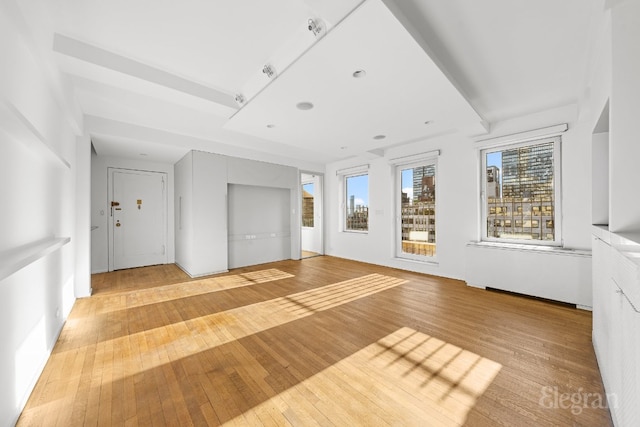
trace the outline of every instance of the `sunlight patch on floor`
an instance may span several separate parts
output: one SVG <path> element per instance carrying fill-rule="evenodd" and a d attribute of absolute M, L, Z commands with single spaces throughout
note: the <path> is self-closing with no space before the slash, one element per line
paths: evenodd
<path fill-rule="evenodd" d="M 205 278 L 197 280 L 139 290 L 120 292 L 116 295 L 96 295 L 91 298 L 100 302 L 92 314 L 102 314 L 120 310 L 155 304 L 215 292 L 291 278 L 296 276 L 277 269 L 268 269 L 253 272 Z"/>
<path fill-rule="evenodd" d="M 93 347 L 98 354 L 113 354 L 107 362 L 112 381 L 117 381 L 121 379 L 206 350 L 304 318 L 317 312 L 329 309 L 403 284 L 408 281 L 378 274 L 371 274 L 365 276 L 269 300 L 163 326 L 103 341 L 80 348 L 54 352 L 50 359 L 51 366 L 64 363 L 65 357 L 70 356 Z"/>
<path fill-rule="evenodd" d="M 404 327 L 359 351 L 250 410 L 225 424 L 230 425 L 263 418 L 268 413 L 276 423 L 289 423 L 295 425 L 355 425 L 460 426 L 465 423 L 468 413 L 492 382 L 500 370 L 502 365 L 474 353 L 410 328 Z"/>

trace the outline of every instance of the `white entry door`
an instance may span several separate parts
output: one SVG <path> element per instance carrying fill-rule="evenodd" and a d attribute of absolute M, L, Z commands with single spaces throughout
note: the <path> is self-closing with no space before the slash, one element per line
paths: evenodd
<path fill-rule="evenodd" d="M 167 173 L 119 169 L 109 169 L 111 189 L 110 212 L 110 270 L 114 270 L 151 265 L 167 263 L 167 196 L 166 185 Z"/>

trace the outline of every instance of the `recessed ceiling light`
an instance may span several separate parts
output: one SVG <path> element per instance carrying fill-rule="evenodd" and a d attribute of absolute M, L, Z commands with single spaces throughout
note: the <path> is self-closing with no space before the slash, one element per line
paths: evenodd
<path fill-rule="evenodd" d="M 386 135 L 377 135 L 372 138 L 376 140 L 381 140 L 386 138 Z"/>
<path fill-rule="evenodd" d="M 275 127 L 275 125 L 273 124 L 269 124 L 265 126 L 268 128 L 270 128 L 270 129 Z"/>
<path fill-rule="evenodd" d="M 355 78 L 364 78 L 366 75 L 367 74 L 365 70 L 357 70 L 353 72 L 352 76 Z"/>
<path fill-rule="evenodd" d="M 309 110 L 315 107 L 314 106 L 311 102 L 298 102 L 300 103 L 296 104 L 296 108 L 300 109 L 301 110 Z"/>

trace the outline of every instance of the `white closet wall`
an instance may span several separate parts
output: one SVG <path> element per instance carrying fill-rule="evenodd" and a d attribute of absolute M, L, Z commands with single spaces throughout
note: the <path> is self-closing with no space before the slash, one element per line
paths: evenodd
<path fill-rule="evenodd" d="M 270 260 L 257 255 L 265 251 L 276 251 L 278 259 L 298 259 L 300 252 L 300 220 L 299 215 L 300 195 L 298 169 L 291 167 L 197 151 L 193 151 L 184 156 L 175 166 L 176 263 L 192 277 L 221 272 L 242 265 L 258 264 Z M 247 187 L 258 187 L 264 189 L 263 193 L 252 190 L 248 196 L 241 191 L 240 197 L 259 197 L 264 211 L 273 213 L 277 220 L 242 220 L 233 222 L 234 229 L 229 228 L 229 185 L 234 188 Z M 256 249 L 258 237 L 275 245 Z M 244 232 L 240 225 L 254 223 L 250 232 Z M 236 203 L 233 209 L 237 214 L 242 208 Z M 230 249 L 234 251 L 232 265 Z M 246 200 L 241 203 L 252 204 L 251 200 Z"/>

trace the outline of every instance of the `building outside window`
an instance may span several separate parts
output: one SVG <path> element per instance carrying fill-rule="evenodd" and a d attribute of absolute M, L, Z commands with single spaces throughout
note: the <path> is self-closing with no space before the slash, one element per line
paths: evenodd
<path fill-rule="evenodd" d="M 302 227 L 314 227 L 314 184 L 312 183 L 302 184 Z"/>
<path fill-rule="evenodd" d="M 507 241 L 556 245 L 561 243 L 561 237 L 556 216 L 560 216 L 560 186 L 559 182 L 560 172 L 560 136 L 503 147 L 481 150 L 484 174 L 483 187 L 483 240 Z"/>
<path fill-rule="evenodd" d="M 357 175 L 345 176 L 345 216 L 344 227 L 345 231 L 368 231 L 369 206 L 368 199 L 369 194 L 368 187 L 368 174 L 359 174 Z"/>
<path fill-rule="evenodd" d="M 407 165 L 397 166 L 397 181 L 400 185 L 399 194 L 400 216 L 399 233 L 400 237 L 396 253 L 398 257 L 414 259 L 422 259 L 436 257 L 436 165 L 434 160 Z"/>

